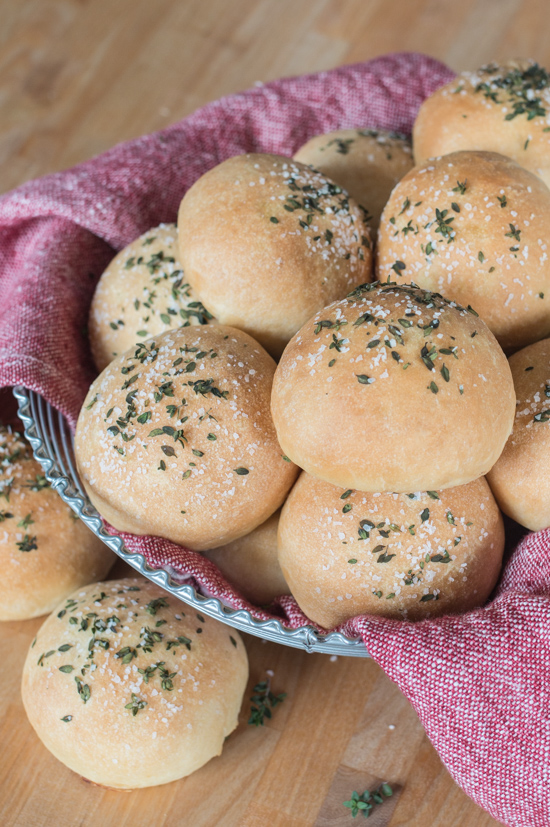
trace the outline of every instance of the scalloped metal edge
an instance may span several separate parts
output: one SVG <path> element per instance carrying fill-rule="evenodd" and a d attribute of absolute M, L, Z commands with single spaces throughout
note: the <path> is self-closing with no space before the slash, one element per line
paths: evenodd
<path fill-rule="evenodd" d="M 215 598 L 201 595 L 192 586 L 177 583 L 166 570 L 150 568 L 143 555 L 127 551 L 121 537 L 108 534 L 105 530 L 98 513 L 84 494 L 78 480 L 60 471 L 59 450 L 53 428 L 43 434 L 36 412 L 41 406 L 45 406 L 49 426 L 53 421 L 53 416 L 57 415 L 60 431 L 67 428 L 65 420 L 38 394 L 21 386 L 15 386 L 13 392 L 18 404 L 18 414 L 24 426 L 26 437 L 32 446 L 35 457 L 39 461 L 50 484 L 85 524 L 114 552 L 137 571 L 185 603 L 218 620 L 243 632 L 277 643 L 312 652 L 346 656 L 370 657 L 360 638 L 350 638 L 336 631 L 322 636 L 311 626 L 304 626 L 297 629 L 286 629 L 279 620 L 261 621 L 253 618 L 247 610 L 235 609 Z M 48 452 L 47 447 L 50 440 L 57 458 Z"/>

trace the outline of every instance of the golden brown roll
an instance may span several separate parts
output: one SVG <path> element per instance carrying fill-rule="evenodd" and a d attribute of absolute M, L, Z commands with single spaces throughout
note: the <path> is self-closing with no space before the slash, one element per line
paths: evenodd
<path fill-rule="evenodd" d="M 270 604 L 276 597 L 289 593 L 288 586 L 282 574 L 277 555 L 277 532 L 280 513 L 279 510 L 266 521 L 248 534 L 222 547 L 206 551 L 205 556 L 217 565 L 229 582 L 250 602 L 260 606 Z"/>
<path fill-rule="evenodd" d="M 338 186 L 314 170 L 289 158 L 275 155 L 247 154 L 228 159 L 205 174 L 195 183 L 182 200 L 178 219 L 180 254 L 186 277 L 205 304 L 221 323 L 231 325 L 250 333 L 275 357 L 279 356 L 287 342 L 306 320 L 327 303 L 346 294 L 353 286 L 371 279 L 371 240 L 363 209 Z"/>
<path fill-rule="evenodd" d="M 463 72 L 452 81 L 436 91 L 422 105 L 413 128 L 413 148 L 416 165 L 423 163 L 429 158 L 461 150 L 489 150 L 508 156 L 550 185 L 550 77 L 547 71 L 531 60 L 511 60 L 502 64 L 491 63 L 474 72 Z"/>
<path fill-rule="evenodd" d="M 513 426 L 515 398 L 509 365 L 496 339 L 476 313 L 414 286 L 373 283 L 357 288 L 348 297 L 323 309 L 299 331 L 288 345 L 275 374 L 272 397 L 272 412 L 281 448 L 290 459 L 309 473 L 333 484 L 371 492 L 433 490 L 464 484 L 486 473 L 497 460 Z"/>
<path fill-rule="evenodd" d="M 141 341 L 177 327 L 208 323 L 213 317 L 198 299 L 187 280 L 178 260 L 177 229 L 175 224 L 162 224 L 145 233 L 117 254 L 99 280 L 91 305 L 88 326 L 93 357 L 99 371 L 103 370 L 113 359 Z"/>
<path fill-rule="evenodd" d="M 471 304 L 487 324 L 505 349 L 517 348 L 550 334 L 550 260 L 548 256 L 547 229 L 550 223 L 550 191 L 537 177 L 501 155 L 485 152 L 458 152 L 435 159 L 411 171 L 395 188 L 384 210 L 379 232 L 377 252 L 377 273 L 380 280 L 388 278 L 405 283 L 415 282 L 426 289 L 437 291 L 465 306 Z"/>
<path fill-rule="evenodd" d="M 163 784 L 189 775 L 222 751 L 224 739 L 235 729 L 248 674 L 247 655 L 238 632 L 193 610 L 142 577 L 96 583 L 72 594 L 43 624 L 28 653 L 23 672 L 22 693 L 26 713 L 39 738 L 58 760 L 93 783 L 117 789 L 131 789 Z"/>
<path fill-rule="evenodd" d="M 77 588 L 106 575 L 116 556 L 79 520 L 49 485 L 38 462 L 33 458 L 30 446 L 22 436 L 0 425 L 0 571 L 0 620 L 23 620 L 48 613 L 67 595 Z"/>
<path fill-rule="evenodd" d="M 510 362 L 517 400 L 513 430 L 500 457 L 488 476 L 488 482 L 502 510 L 518 522 L 530 529 L 537 530 L 550 526 L 550 344 L 550 340 L 546 339 L 531 345 L 516 353 L 510 358 Z"/>
<path fill-rule="evenodd" d="M 297 151 L 294 157 L 299 162 L 310 165 L 341 186 L 359 203 L 365 207 L 371 217 L 371 226 L 376 230 L 380 220 L 380 216 L 393 188 L 398 182 L 413 166 L 411 146 L 410 141 L 402 134 L 383 130 L 365 129 L 343 129 L 313 137 Z"/>
<path fill-rule="evenodd" d="M 402 494 L 368 494 L 336 487 L 302 473 L 282 509 L 278 538 L 279 558 L 284 575 L 298 604 L 310 619 L 328 629 L 362 613 L 415 620 L 430 616 L 467 611 L 485 603 L 498 578 L 504 544 L 504 531 L 501 515 L 485 479 L 481 478 L 466 485 L 437 492 Z"/>
<path fill-rule="evenodd" d="M 253 530 L 280 507 L 297 474 L 297 469 L 283 458 L 270 413 L 270 397 L 275 362 L 247 333 L 218 324 L 166 332 L 116 358 L 93 383 L 80 413 L 75 436 L 75 453 L 80 474 L 91 501 L 108 521 L 119 530 L 160 536 L 197 550 L 221 546 Z"/>

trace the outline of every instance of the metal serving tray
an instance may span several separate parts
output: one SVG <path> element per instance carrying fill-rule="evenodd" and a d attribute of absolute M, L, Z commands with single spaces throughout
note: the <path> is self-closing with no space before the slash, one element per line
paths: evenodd
<path fill-rule="evenodd" d="M 86 496 L 77 474 L 73 454 L 73 437 L 65 418 L 39 395 L 19 385 L 13 390 L 19 406 L 18 413 L 35 456 L 42 466 L 47 479 L 60 496 L 95 534 L 122 559 L 140 573 L 195 609 L 239 630 L 274 642 L 312 652 L 320 652 L 333 655 L 369 657 L 361 638 L 349 638 L 339 632 L 321 635 L 310 625 L 293 630 L 284 628 L 278 620 L 261 621 L 254 618 L 246 610 L 236 610 L 216 598 L 202 596 L 190 585 L 177 583 L 164 569 L 152 569 L 142 555 L 128 551 L 120 537 L 107 534 L 98 513 Z"/>

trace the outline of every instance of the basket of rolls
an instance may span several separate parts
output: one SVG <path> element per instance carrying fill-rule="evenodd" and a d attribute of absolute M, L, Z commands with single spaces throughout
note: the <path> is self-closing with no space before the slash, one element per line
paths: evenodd
<path fill-rule="evenodd" d="M 102 542 L 165 592 L 229 626 L 309 651 L 374 657 L 410 698 L 449 769 L 469 794 L 509 824 L 525 824 L 539 805 L 520 796 L 504 801 L 496 786 L 484 794 L 463 759 L 466 740 L 470 765 L 504 779 L 511 729 L 499 729 L 500 714 L 512 720 L 536 678 L 525 669 L 511 694 L 511 639 L 526 659 L 539 656 L 521 618 L 524 606 L 546 594 L 545 532 L 520 536 L 550 526 L 546 448 L 550 418 L 550 189 L 550 75 L 533 61 L 513 61 L 457 76 L 431 58 L 409 53 L 260 87 L 209 105 L 174 127 L 119 147 L 78 167 L 23 186 L 0 204 L 8 312 L 0 323 L 6 361 L 0 369 L 2 384 L 15 386 L 20 418 L 49 484 Z M 537 771 L 531 758 L 516 765 L 519 788 Z M 527 743 L 534 733 L 523 719 L 514 740 Z M 464 735 L 472 719 L 483 729 L 483 737 Z M 426 685 L 438 701 L 425 706 Z M 26 677 L 30 697 L 36 668 Z M 465 681 L 468 699 L 456 694 Z"/>

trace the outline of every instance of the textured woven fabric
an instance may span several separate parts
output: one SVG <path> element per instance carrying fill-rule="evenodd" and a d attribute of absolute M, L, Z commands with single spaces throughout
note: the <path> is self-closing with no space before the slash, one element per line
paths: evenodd
<path fill-rule="evenodd" d="M 143 232 L 162 221 L 174 221 L 181 196 L 202 173 L 226 158 L 249 150 L 291 154 L 312 135 L 343 127 L 380 127 L 409 132 L 422 99 L 452 77 L 451 71 L 437 61 L 418 54 L 397 54 L 319 74 L 277 81 L 213 103 L 165 130 L 119 146 L 75 168 L 28 183 L 0 199 L 0 388 L 20 383 L 40 393 L 74 424 L 94 372 L 86 336 L 87 311 L 97 279 L 113 254 Z M 550 823 L 549 787 L 550 713 L 547 687 L 550 682 L 550 532 L 529 535 L 511 557 L 495 600 L 484 609 L 464 615 L 414 624 L 364 616 L 347 623 L 343 631 L 362 636 L 370 653 L 413 703 L 431 739 L 452 775 L 473 799 L 511 827 L 547 827 Z M 276 616 L 292 628 L 308 622 L 291 597 L 281 598 L 271 612 L 249 605 L 221 575 L 216 566 L 198 554 L 157 538 L 123 535 L 128 549 L 143 554 L 152 566 L 159 566 L 263 620 Z"/>

